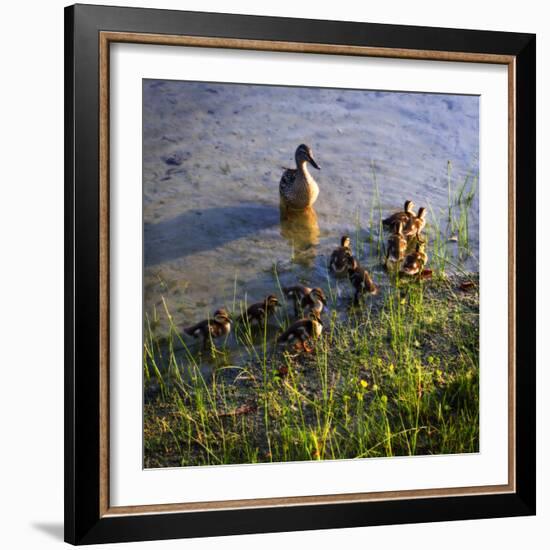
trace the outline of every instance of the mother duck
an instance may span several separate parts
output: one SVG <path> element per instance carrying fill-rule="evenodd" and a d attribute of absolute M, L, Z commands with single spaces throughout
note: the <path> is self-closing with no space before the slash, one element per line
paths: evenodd
<path fill-rule="evenodd" d="M 311 148 L 308 145 L 302 144 L 297 147 L 295 154 L 296 169 L 289 168 L 284 171 L 279 186 L 281 202 L 285 207 L 297 210 L 302 210 L 312 206 L 315 202 L 319 193 L 319 188 L 316 181 L 309 172 L 307 166 L 308 163 L 318 170 L 321 169 L 313 157 Z"/>

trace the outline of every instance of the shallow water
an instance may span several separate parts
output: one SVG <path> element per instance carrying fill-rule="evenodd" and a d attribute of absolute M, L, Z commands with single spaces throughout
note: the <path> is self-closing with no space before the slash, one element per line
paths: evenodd
<path fill-rule="evenodd" d="M 477 178 L 479 142 L 478 97 L 468 96 L 215 84 L 144 80 L 143 91 L 144 295 L 144 311 L 151 315 L 155 307 L 159 313 L 159 335 L 168 331 L 162 304 L 163 296 L 178 328 L 205 318 L 223 304 L 233 310 L 234 300 L 258 301 L 277 290 L 274 265 L 283 286 L 300 282 L 327 287 L 326 261 L 343 233 L 362 240 L 359 257 L 380 284 L 388 280 L 368 245 L 371 215 L 376 227 L 380 218 L 374 180 L 376 176 L 383 216 L 402 208 L 405 199 L 412 199 L 417 207 L 428 206 L 428 224 L 435 228 L 434 217 L 444 230 L 448 205 L 447 165 L 450 160 L 453 196 L 468 174 Z M 288 219 L 280 218 L 278 187 L 283 168 L 294 165 L 294 151 L 301 142 L 309 144 L 322 171 L 310 170 L 320 186 L 320 194 L 313 211 Z M 458 260 L 456 243 L 450 241 L 447 247 L 461 268 L 477 271 L 478 245 L 478 193 L 468 213 L 470 258 Z M 342 298 L 350 294 L 345 280 L 338 285 Z"/>

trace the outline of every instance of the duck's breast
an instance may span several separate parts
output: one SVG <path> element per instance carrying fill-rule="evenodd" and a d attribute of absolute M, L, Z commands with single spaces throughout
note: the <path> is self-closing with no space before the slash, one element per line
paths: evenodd
<path fill-rule="evenodd" d="M 293 171 L 287 170 L 281 180 L 280 189 L 280 193 L 286 204 L 292 208 L 299 209 L 304 209 L 312 206 L 317 199 L 319 194 L 319 188 L 315 180 L 309 174 L 305 175 L 297 171 Z"/>

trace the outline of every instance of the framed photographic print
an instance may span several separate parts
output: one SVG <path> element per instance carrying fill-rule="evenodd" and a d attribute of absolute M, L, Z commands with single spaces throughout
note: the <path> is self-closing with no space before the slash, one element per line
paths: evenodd
<path fill-rule="evenodd" d="M 81 544 L 527 515 L 535 513 L 535 36 L 525 34 L 80 5 L 66 8 L 66 372 L 66 541 Z"/>

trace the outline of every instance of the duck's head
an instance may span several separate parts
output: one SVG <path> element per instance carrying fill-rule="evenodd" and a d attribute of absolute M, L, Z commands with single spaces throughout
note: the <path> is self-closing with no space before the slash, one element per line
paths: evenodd
<path fill-rule="evenodd" d="M 406 200 L 404 204 L 404 211 L 408 213 L 413 213 L 413 209 L 415 205 L 414 205 L 413 201 L 410 200 Z"/>
<path fill-rule="evenodd" d="M 275 307 L 280 305 L 278 299 L 273 295 L 268 295 L 265 300 L 265 304 L 268 306 Z"/>
<path fill-rule="evenodd" d="M 327 301 L 324 292 L 321 288 L 318 287 L 313 289 L 312 290 L 310 294 L 313 298 L 317 298 L 320 301 L 325 305 L 327 305 Z"/>
<path fill-rule="evenodd" d="M 425 220 L 426 216 L 426 208 L 424 207 L 420 207 L 422 208 L 419 208 L 417 217 L 421 219 Z"/>
<path fill-rule="evenodd" d="M 341 246 L 345 248 L 349 248 L 351 244 L 350 237 L 347 235 L 345 235 L 341 237 Z"/>
<path fill-rule="evenodd" d="M 316 169 L 320 170 L 320 168 L 313 156 L 311 148 L 305 144 L 300 144 L 296 150 L 295 157 L 297 165 L 299 165 L 305 162 L 308 162 Z"/>
<path fill-rule="evenodd" d="M 221 323 L 230 323 L 231 321 L 229 314 L 224 308 L 220 308 L 214 312 L 214 320 Z"/>

